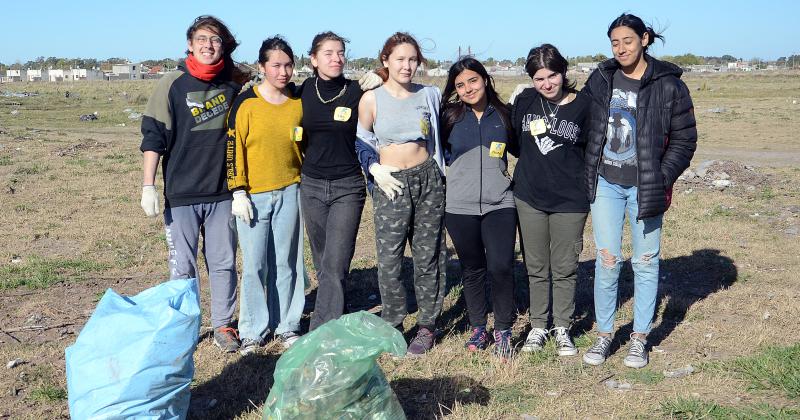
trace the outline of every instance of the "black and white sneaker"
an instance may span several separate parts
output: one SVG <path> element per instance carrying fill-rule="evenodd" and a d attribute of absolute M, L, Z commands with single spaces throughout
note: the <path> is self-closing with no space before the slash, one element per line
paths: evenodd
<path fill-rule="evenodd" d="M 537 352 L 542 350 L 544 346 L 548 336 L 548 330 L 541 328 L 533 328 L 528 334 L 525 342 L 521 350 L 524 352 Z"/>
<path fill-rule="evenodd" d="M 556 327 L 551 330 L 554 334 L 555 343 L 557 352 L 559 356 L 574 356 L 578 354 L 578 350 L 574 344 L 569 334 L 569 330 L 565 327 Z"/>
<path fill-rule="evenodd" d="M 647 348 L 646 349 L 647 344 L 646 340 L 641 339 L 631 334 L 630 346 L 627 354 L 623 361 L 625 366 L 633 368 L 643 368 L 648 364 L 649 360 Z"/>
<path fill-rule="evenodd" d="M 611 336 L 598 336 L 593 344 L 583 356 L 583 361 L 588 364 L 593 366 L 597 366 L 605 362 L 609 354 L 612 341 Z"/>

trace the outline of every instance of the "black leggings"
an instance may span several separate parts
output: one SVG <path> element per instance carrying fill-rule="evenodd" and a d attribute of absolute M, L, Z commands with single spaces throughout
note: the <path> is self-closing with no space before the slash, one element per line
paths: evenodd
<path fill-rule="evenodd" d="M 492 306 L 495 318 L 495 329 L 500 330 L 508 329 L 513 325 L 514 311 L 514 289 L 513 270 L 517 217 L 514 207 L 492 211 L 482 216 L 446 213 L 446 227 L 455 247 L 462 269 L 463 287 L 470 323 L 473 327 L 486 326 L 487 318 L 486 280 L 487 274 L 491 281 L 491 290 Z"/>

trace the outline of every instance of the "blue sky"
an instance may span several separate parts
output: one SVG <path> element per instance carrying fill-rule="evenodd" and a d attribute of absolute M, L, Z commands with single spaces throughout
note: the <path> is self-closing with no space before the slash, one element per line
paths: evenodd
<path fill-rule="evenodd" d="M 275 34 L 283 34 L 298 55 L 307 51 L 314 34 L 330 29 L 350 39 L 348 52 L 351 57 L 376 56 L 385 39 L 396 30 L 409 31 L 419 39 L 427 57 L 439 59 L 455 59 L 459 46 L 470 46 L 479 59 L 524 57 L 530 48 L 545 42 L 553 43 L 567 56 L 601 53 L 610 55 L 606 31 L 609 23 L 623 11 L 634 13 L 664 32 L 666 44 L 656 43 L 651 52 L 655 55 L 692 53 L 698 55 L 732 55 L 736 57 L 772 59 L 800 52 L 800 0 L 749 0 L 569 1 L 403 1 L 248 1 L 107 1 L 87 0 L 79 2 L 41 0 L 37 2 L 12 1 L 2 6 L 6 38 L 0 50 L 0 62 L 8 64 L 41 56 L 101 58 L 126 57 L 132 60 L 181 56 L 185 48 L 185 30 L 198 14 L 214 14 L 227 23 L 241 43 L 234 56 L 238 60 L 255 61 L 261 40 Z"/>

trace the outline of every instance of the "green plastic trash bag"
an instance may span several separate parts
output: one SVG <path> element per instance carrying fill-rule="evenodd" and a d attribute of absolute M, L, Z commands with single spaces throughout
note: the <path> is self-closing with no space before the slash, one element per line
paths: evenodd
<path fill-rule="evenodd" d="M 266 400 L 264 416 L 265 420 L 312 419 L 361 419 L 384 420 L 405 419 L 404 412 L 376 360 L 385 351 L 401 357 L 406 353 L 407 346 L 401 333 L 376 315 L 362 311 L 343 316 L 322 325 L 296 342 L 278 361 L 274 375 L 274 383 Z"/>

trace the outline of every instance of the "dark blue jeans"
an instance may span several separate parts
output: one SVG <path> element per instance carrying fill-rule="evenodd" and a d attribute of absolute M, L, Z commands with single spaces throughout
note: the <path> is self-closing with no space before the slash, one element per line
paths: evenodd
<path fill-rule="evenodd" d="M 350 264 L 354 254 L 356 239 L 366 195 L 366 186 L 363 176 L 359 175 L 333 180 L 320 179 L 301 175 L 301 206 L 311 250 L 318 283 L 315 307 L 310 324 L 310 331 L 330 320 L 339 318 L 344 313 L 345 297 L 344 282 L 348 275 Z"/>

